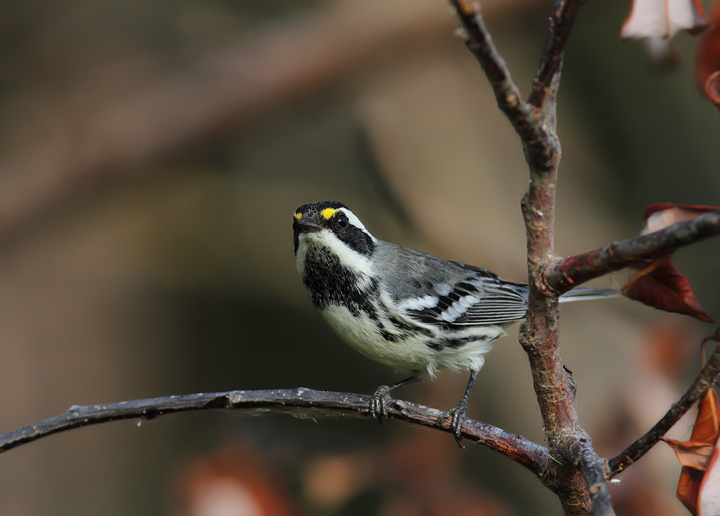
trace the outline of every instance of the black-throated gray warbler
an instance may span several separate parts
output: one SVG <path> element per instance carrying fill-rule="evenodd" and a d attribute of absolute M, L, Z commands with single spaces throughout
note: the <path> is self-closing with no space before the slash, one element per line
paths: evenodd
<path fill-rule="evenodd" d="M 380 420 L 387 416 L 385 405 L 392 389 L 420 380 L 439 369 L 469 370 L 471 374 L 465 394 L 456 407 L 448 412 L 458 444 L 471 390 L 477 374 L 484 363 L 484 354 L 491 350 L 493 342 L 506 334 L 505 327 L 526 317 L 528 290 L 525 284 L 506 281 L 489 271 L 438 257 L 377 239 L 370 234 L 358 218 L 344 204 L 334 201 L 323 201 L 300 206 L 294 214 L 293 223 L 296 265 L 312 302 L 335 332 L 349 345 L 369 358 L 400 371 L 412 372 L 413 376 L 392 385 L 379 387 L 374 393 L 371 408 L 373 415 Z M 565 301 L 613 296 L 616 292 L 608 289 L 576 288 L 559 299 Z"/>

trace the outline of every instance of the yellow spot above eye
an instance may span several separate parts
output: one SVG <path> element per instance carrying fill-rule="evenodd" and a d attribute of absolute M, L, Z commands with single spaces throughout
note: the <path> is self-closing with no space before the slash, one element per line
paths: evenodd
<path fill-rule="evenodd" d="M 296 215 L 294 216 L 297 221 L 301 221 L 300 220 L 302 217 L 302 213 L 298 212 L 294 214 Z"/>
<path fill-rule="evenodd" d="M 321 216 L 327 220 L 328 220 L 333 216 L 336 211 L 335 209 L 331 208 L 327 208 L 321 211 Z"/>

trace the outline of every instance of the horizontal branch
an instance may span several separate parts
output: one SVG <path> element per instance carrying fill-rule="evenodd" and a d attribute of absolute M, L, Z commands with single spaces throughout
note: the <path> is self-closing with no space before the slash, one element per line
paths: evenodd
<path fill-rule="evenodd" d="M 311 390 L 306 388 L 259 390 L 193 394 L 127 401 L 109 404 L 71 407 L 67 413 L 26 426 L 0 436 L 0 453 L 53 434 L 76 428 L 125 419 L 150 419 L 172 413 L 216 409 L 221 409 L 259 412 L 271 410 L 289 412 L 305 418 L 311 410 L 312 417 L 336 415 L 344 413 L 371 417 L 369 395 Z M 469 419 L 462 424 L 461 437 L 501 453 L 541 477 L 548 457 L 547 449 L 520 436 L 511 434 L 491 425 Z M 450 420 L 442 411 L 409 402 L 391 399 L 387 405 L 388 417 L 450 433 Z"/>
<path fill-rule="evenodd" d="M 706 365 L 692 384 L 678 402 L 673 405 L 670 409 L 648 432 L 638 439 L 622 452 L 608 461 L 607 479 L 613 477 L 638 460 L 654 446 L 677 422 L 713 384 L 716 380 L 720 371 L 720 346 L 715 351 Z M 715 335 L 704 340 L 703 344 L 709 340 L 720 341 L 720 327 Z"/>
<path fill-rule="evenodd" d="M 666 255 L 682 247 L 706 238 L 720 234 L 720 210 L 704 214 L 690 220 L 674 224 L 660 231 L 615 243 L 593 251 L 558 260 L 546 270 L 544 281 L 549 291 L 559 295 L 570 290 L 576 286 L 590 280 L 621 269 Z"/>

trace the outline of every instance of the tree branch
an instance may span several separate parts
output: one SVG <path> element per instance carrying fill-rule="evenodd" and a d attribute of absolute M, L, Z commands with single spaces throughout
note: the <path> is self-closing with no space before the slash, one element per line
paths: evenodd
<path fill-rule="evenodd" d="M 559 73 L 563 62 L 565 45 L 574 23 L 580 4 L 580 0 L 557 0 L 553 14 L 550 20 L 550 29 L 551 35 L 548 39 L 536 76 L 533 82 L 532 89 L 528 102 L 532 106 L 539 108 L 545 103 L 548 94 L 551 90 L 553 78 Z"/>
<path fill-rule="evenodd" d="M 33 112 L 25 113 L 28 129 L 19 135 L 20 146 L 12 145 L 14 153 L 0 158 L 0 245 L 7 245 L 76 197 L 110 186 L 135 174 L 147 173 L 152 167 L 143 168 L 138 165 L 184 150 L 191 145 L 211 139 L 229 128 L 248 129 L 256 127 L 256 121 L 281 108 L 320 95 L 350 77 L 389 48 L 408 50 L 449 32 L 452 21 L 434 0 L 414 1 L 410 9 L 406 0 L 365 0 L 361 2 L 330 2 L 297 18 L 242 35 L 236 44 L 203 56 L 196 63 L 177 75 L 163 77 L 146 89 L 125 98 L 105 97 L 98 106 L 95 101 L 104 89 L 95 84 L 86 85 L 86 70 L 79 78 L 75 98 L 87 97 L 94 100 L 84 103 L 62 98 L 57 106 L 72 105 L 73 111 L 66 113 L 53 104 L 63 115 L 57 130 L 49 132 L 39 120 L 33 121 Z M 100 85 L 112 77 L 138 74 L 137 68 L 122 69 L 114 63 L 110 77 L 102 76 Z M 502 1 L 493 1 L 492 9 L 507 9 Z"/>
<path fill-rule="evenodd" d="M 494 91 L 498 105 L 520 136 L 530 171 L 530 186 L 522 204 L 527 233 L 529 294 L 527 319 L 521 329 L 520 341 L 529 358 L 535 391 L 543 420 L 550 454 L 558 461 L 547 467 L 554 484 L 566 515 L 587 515 L 595 504 L 578 469 L 578 464 L 583 463 L 587 474 L 596 473 L 588 457 L 597 457 L 589 443 L 577 451 L 571 444 L 579 442 L 590 443 L 589 438 L 578 422 L 575 401 L 575 384 L 565 370 L 560 359 L 558 332 L 558 300 L 547 294 L 543 279 L 547 268 L 557 260 L 554 250 L 554 212 L 557 175 L 561 152 L 560 142 L 556 133 L 556 96 L 560 82 L 564 46 L 573 24 L 578 4 L 577 0 L 556 0 L 551 31 L 535 81 L 529 103 L 521 101 L 519 92 L 483 23 L 479 3 L 468 0 L 451 0 L 467 34 L 466 45 L 479 61 Z M 598 500 L 598 507 L 610 506 L 606 488 Z M 594 489 L 596 475 L 589 478 Z M 602 473 L 599 481 L 604 485 Z"/>
<path fill-rule="evenodd" d="M 586 483 L 592 509 L 593 516 L 610 516 L 614 514 L 611 503 L 611 500 L 606 480 L 606 462 L 598 456 L 589 440 L 585 439 L 579 439 L 575 444 L 571 446 L 572 455 L 576 458 L 575 466 L 579 469 Z"/>
<path fill-rule="evenodd" d="M 545 273 L 544 282 L 547 289 L 557 295 L 567 291 L 582 283 L 620 269 L 668 254 L 675 250 L 703 239 L 720 234 L 720 210 L 700 215 L 693 219 L 671 225 L 663 230 L 608 245 L 596 250 L 563 259 L 558 259 Z"/>
<path fill-rule="evenodd" d="M 608 461 L 608 466 L 606 475 L 608 479 L 613 477 L 638 460 L 654 446 L 679 420 L 713 384 L 716 380 L 720 371 L 720 347 L 715 351 L 706 365 L 692 384 L 678 402 L 674 404 L 666 414 L 645 434 L 634 442 L 622 452 Z M 711 340 L 720 342 L 720 327 L 713 336 L 704 339 L 703 344 Z"/>
<path fill-rule="evenodd" d="M 534 118 L 532 113 L 521 99 L 521 92 L 512 79 L 508 68 L 505 62 L 499 54 L 485 25 L 481 14 L 479 2 L 470 0 L 450 0 L 450 4 L 454 7 L 467 35 L 466 45 L 478 60 L 494 91 L 499 107 L 506 115 L 514 125 L 521 120 Z M 521 136 L 520 130 L 516 127 Z"/>
<path fill-rule="evenodd" d="M 319 391 L 304 388 L 288 389 L 260 390 L 194 394 L 135 400 L 109 404 L 71 407 L 67 413 L 16 429 L 0 436 L 0 453 L 53 434 L 76 428 L 125 419 L 150 419 L 171 413 L 217 409 L 251 411 L 255 414 L 262 410 L 284 411 L 303 417 L 310 411 L 313 417 L 325 415 L 351 414 L 370 417 L 370 396 L 350 393 Z M 499 452 L 541 477 L 548 459 L 547 449 L 528 440 L 521 436 L 508 433 L 496 427 L 467 418 L 462 426 L 462 438 Z M 408 402 L 394 399 L 387 403 L 388 417 L 450 433 L 450 420 L 443 411 Z"/>
<path fill-rule="evenodd" d="M 12 124 L 13 152 L 0 158 L 0 248 L 10 244 L 76 198 L 109 187 L 131 175 L 148 173 L 154 168 L 137 166 L 172 154 L 217 136 L 228 129 L 248 129 L 280 108 L 321 96 L 329 89 L 352 79 L 356 74 L 365 75 L 367 65 L 387 56 L 387 48 L 416 51 L 447 35 L 453 22 L 436 0 L 364 0 L 360 2 L 327 2 L 309 13 L 246 34 L 234 45 L 199 57 L 196 63 L 177 75 L 155 77 L 158 67 L 151 64 L 112 63 L 111 72 L 81 70 L 74 80 L 73 94 L 59 97 L 56 101 L 44 100 L 42 109 L 19 111 L 20 124 Z M 104 92 L 102 85 L 118 76 L 137 76 L 145 66 L 154 70 L 148 88 L 121 99 Z M 518 4 L 501 0 L 484 0 L 485 11 L 507 15 L 518 14 Z M 47 111 L 60 113 L 56 123 L 46 127 Z M 525 0 L 521 9 L 534 9 L 542 0 Z M 97 83 L 88 82 L 88 75 L 99 77 Z"/>
<path fill-rule="evenodd" d="M 479 2 L 470 0 L 448 0 L 455 9 L 467 35 L 466 46 L 475 55 L 494 91 L 498 106 L 512 124 L 522 141 L 528 161 L 531 165 L 545 168 L 547 163 L 559 161 L 559 149 L 554 145 L 546 145 L 550 138 L 547 133 L 548 129 L 541 119 L 541 111 L 521 100 L 521 92 L 512 79 L 506 64 L 499 54 L 485 25 L 481 14 Z M 554 122 L 549 130 L 554 133 Z"/>

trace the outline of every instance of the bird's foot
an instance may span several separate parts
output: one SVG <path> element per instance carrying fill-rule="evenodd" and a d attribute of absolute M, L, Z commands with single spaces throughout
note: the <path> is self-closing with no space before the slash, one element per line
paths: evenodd
<path fill-rule="evenodd" d="M 468 406 L 468 399 L 461 399 L 455 408 L 443 413 L 442 417 L 443 421 L 446 417 L 451 417 L 450 429 L 453 431 L 456 442 L 460 448 L 465 448 L 462 444 L 461 427 L 466 418 L 466 414 Z"/>
<path fill-rule="evenodd" d="M 391 387 L 387 385 L 379 386 L 372 396 L 370 407 L 371 414 L 381 425 L 385 426 L 387 417 L 387 402 L 391 399 L 390 396 Z"/>

